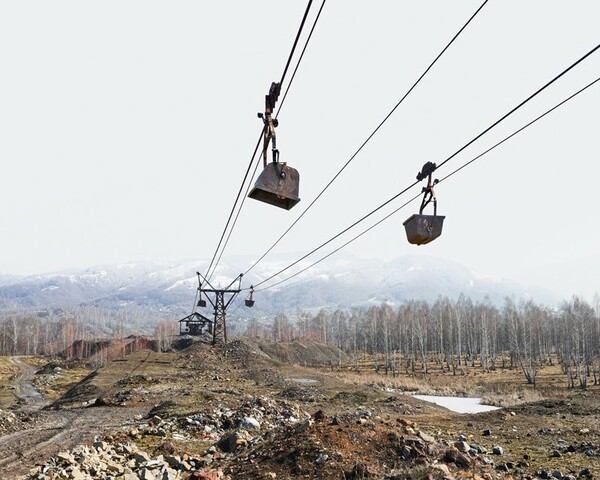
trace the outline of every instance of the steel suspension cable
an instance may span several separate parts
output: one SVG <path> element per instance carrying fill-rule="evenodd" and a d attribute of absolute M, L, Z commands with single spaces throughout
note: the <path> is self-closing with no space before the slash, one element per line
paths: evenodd
<path fill-rule="evenodd" d="M 540 88 L 507 113 L 470 141 L 441 163 L 437 168 L 441 167 L 493 128 L 500 123 L 551 85 L 595 52 L 600 48 L 600 43 L 597 46 L 593 48 L 587 53 Z"/>
<path fill-rule="evenodd" d="M 474 142 L 526 104 L 569 71 L 600 48 L 599 44 L 556 76 L 502 117 L 478 135 L 441 163 L 437 168 L 445 164 L 465 149 Z M 421 182 L 417 180 L 376 208 L 362 217 L 358 220 L 312 250 L 308 253 L 271 276 L 254 285 L 257 287 L 265 283 L 296 265 L 300 262 L 327 245 L 377 212 L 409 190 Z"/>
<path fill-rule="evenodd" d="M 600 76 L 588 84 L 532 120 L 498 142 L 438 181 L 438 184 L 446 180 L 462 170 L 526 129 L 534 124 L 600 81 Z M 286 282 L 315 266 L 355 241 L 395 214 L 420 197 L 421 194 L 418 194 L 391 212 L 369 227 L 326 255 L 290 276 L 275 283 L 254 291 L 259 292 L 273 288 Z"/>
<path fill-rule="evenodd" d="M 312 201 L 280 236 L 243 274 L 246 275 L 260 263 L 280 242 L 312 207 L 332 184 L 364 148 L 410 94 L 460 35 L 483 8 L 489 0 L 485 0 L 440 52 L 389 112 L 354 153 Z"/>
<path fill-rule="evenodd" d="M 421 182 L 416 181 L 391 198 L 344 229 L 340 232 L 318 246 L 300 258 L 266 279 L 255 284 L 255 288 L 263 284 L 283 273 L 318 251 L 345 233 L 364 221 L 415 186 Z"/>
<path fill-rule="evenodd" d="M 296 36 L 289 56 L 281 78 L 279 83 L 283 84 L 294 54 L 305 23 L 309 13 L 313 0 L 309 0 L 304 14 L 299 28 Z"/>
<path fill-rule="evenodd" d="M 568 97 L 567 97 L 560 102 L 514 132 L 480 154 L 445 176 L 437 182 L 438 184 L 446 180 L 474 162 L 482 157 L 502 144 L 546 116 L 566 103 L 600 81 L 600 76 L 594 80 Z"/>
<path fill-rule="evenodd" d="M 401 206 L 365 230 L 348 241 L 308 266 L 301 269 L 288 277 L 268 286 L 255 290 L 256 293 L 264 291 L 275 287 L 290 280 L 323 261 L 355 241 L 390 217 L 398 211 L 419 198 L 421 195 L 420 193 L 413 197 Z"/>
<path fill-rule="evenodd" d="M 264 134 L 265 128 L 264 126 L 253 153 L 249 164 L 234 203 L 231 210 L 227 221 L 224 229 L 222 233 L 216 249 L 211 260 L 204 276 L 210 280 L 209 273 L 214 263 L 228 228 L 230 223 L 237 204 L 239 200 L 240 196 L 245 184 L 252 166 L 254 162 Z M 216 264 L 215 267 L 216 270 Z"/>
<path fill-rule="evenodd" d="M 287 97 L 290 88 L 294 80 L 300 64 L 303 58 L 314 31 L 326 2 L 326 0 L 323 0 L 312 26 L 301 53 L 295 67 L 290 80 L 287 86 L 281 101 L 278 108 L 275 118 L 277 118 L 280 112 Z"/>
<path fill-rule="evenodd" d="M 277 118 L 285 101 L 305 53 L 313 33 L 317 24 L 326 1 L 327 0 L 323 0 L 320 8 L 318 12 L 295 67 L 289 82 L 288 83 L 281 102 L 280 103 L 275 118 Z M 240 203 L 231 227 L 218 257 L 215 263 L 213 271 L 209 276 L 210 278 L 218 266 L 231 237 L 232 233 L 234 229 L 246 200 L 260 162 L 257 162 L 249 181 L 245 192 Z M 253 157 L 253 159 L 257 152 L 255 150 Z M 285 76 L 285 74 L 282 78 L 282 82 Z M 243 181 L 246 182 L 246 176 Z"/>
<path fill-rule="evenodd" d="M 205 277 L 210 279 L 209 274 L 217 256 L 229 226 L 245 184 L 255 158 L 266 127 L 263 128 L 250 162 L 247 169 L 243 180 L 231 210 L 229 216 L 218 243 L 206 273 Z M 293 57 L 307 17 L 309 13 L 313 0 L 309 0 L 291 50 L 286 63 L 281 79 L 280 84 L 283 84 L 285 78 Z"/>

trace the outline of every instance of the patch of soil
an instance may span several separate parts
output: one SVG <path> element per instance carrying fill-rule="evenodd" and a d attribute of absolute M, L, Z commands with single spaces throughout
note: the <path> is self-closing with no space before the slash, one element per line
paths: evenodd
<path fill-rule="evenodd" d="M 593 415 L 600 415 L 600 400 L 594 396 L 565 399 L 550 399 L 521 405 L 513 407 L 510 410 L 521 414 L 528 415 L 534 414 L 539 415 L 547 415 L 554 414 L 582 416 Z"/>
<path fill-rule="evenodd" d="M 98 371 L 93 371 L 83 379 L 72 387 L 61 397 L 45 408 L 53 409 L 64 408 L 74 404 L 79 404 L 93 400 L 101 393 L 101 389 L 93 383 L 94 380 L 98 374 Z"/>
<path fill-rule="evenodd" d="M 283 390 L 277 394 L 277 397 L 292 400 L 294 400 L 305 403 L 310 403 L 321 402 L 327 400 L 327 397 L 323 394 L 315 387 L 290 387 Z"/>
<path fill-rule="evenodd" d="M 426 435 L 426 441 L 415 433 L 408 435 L 399 423 L 378 418 L 370 419 L 358 418 L 353 415 L 347 415 L 339 422 L 320 412 L 318 419 L 278 433 L 274 437 L 239 455 L 234 462 L 227 462 L 225 470 L 233 478 L 293 478 L 297 477 L 327 479 L 357 478 L 422 478 L 434 461 L 450 465 L 450 469 L 457 471 L 459 462 L 461 469 L 482 469 L 478 461 L 450 450 L 446 445 Z"/>
<path fill-rule="evenodd" d="M 369 395 L 364 391 L 343 391 L 336 393 L 332 400 L 341 403 L 359 405 L 364 404 L 368 401 Z"/>

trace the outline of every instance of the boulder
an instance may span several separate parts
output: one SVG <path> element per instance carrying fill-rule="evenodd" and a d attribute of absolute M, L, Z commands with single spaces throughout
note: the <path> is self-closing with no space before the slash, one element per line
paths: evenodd
<path fill-rule="evenodd" d="M 260 430 L 260 426 L 261 427 L 260 423 L 256 418 L 252 417 L 244 417 L 240 422 L 238 427 L 247 430 Z"/>
<path fill-rule="evenodd" d="M 463 453 L 467 453 L 471 447 L 469 445 L 466 441 L 461 440 L 454 443 L 454 446 L 458 451 Z"/>

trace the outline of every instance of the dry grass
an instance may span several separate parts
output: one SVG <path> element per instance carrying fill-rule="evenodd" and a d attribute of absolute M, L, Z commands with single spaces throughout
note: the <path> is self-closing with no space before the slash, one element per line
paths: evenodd
<path fill-rule="evenodd" d="M 10 362 L 10 357 L 0 356 L 0 406 L 7 406 L 12 404 L 16 398 L 14 394 L 14 380 L 19 371 L 18 367 L 17 367 Z"/>
<path fill-rule="evenodd" d="M 483 404 L 507 408 L 512 407 L 526 403 L 537 402 L 545 399 L 547 396 L 538 390 L 524 389 L 512 393 L 507 393 L 503 394 L 497 393 L 487 393 L 483 395 L 481 402 Z"/>
<path fill-rule="evenodd" d="M 44 366 L 48 363 L 47 358 L 42 356 L 34 356 L 31 355 L 27 356 L 21 356 L 20 358 L 27 363 L 31 365 L 36 366 L 40 368 Z"/>
<path fill-rule="evenodd" d="M 553 365 L 545 365 L 540 368 L 535 385 L 528 384 L 520 368 L 508 368 L 508 362 L 504 363 L 507 367 L 485 372 L 477 362 L 462 365 L 455 373 L 441 368 L 440 364 L 432 361 L 427 366 L 427 374 L 421 373 L 420 364 L 415 372 L 407 372 L 403 370 L 395 375 L 389 370 L 387 375 L 381 367 L 377 373 L 374 369 L 372 359 L 363 358 L 357 365 L 353 362 L 346 368 L 336 369 L 334 374 L 345 382 L 357 385 L 371 386 L 382 390 L 407 392 L 432 395 L 455 396 L 472 396 L 483 397 L 485 404 L 508 407 L 549 398 L 563 397 L 569 394 L 566 378 L 556 360 Z"/>

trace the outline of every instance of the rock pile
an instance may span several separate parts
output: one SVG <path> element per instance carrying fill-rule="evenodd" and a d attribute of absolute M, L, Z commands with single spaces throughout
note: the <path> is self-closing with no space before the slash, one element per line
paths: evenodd
<path fill-rule="evenodd" d="M 0 434 L 3 434 L 19 429 L 20 421 L 18 417 L 13 412 L 5 410 L 0 409 Z"/>
<path fill-rule="evenodd" d="M 44 480 L 56 478 L 78 480 L 98 478 L 133 480 L 174 480 L 191 478 L 209 480 L 223 478 L 223 472 L 210 467 L 231 458 L 247 447 L 258 444 L 274 435 L 281 427 L 285 430 L 296 428 L 305 421 L 310 421 L 310 415 L 285 401 L 273 400 L 262 397 L 255 397 L 245 401 L 235 409 L 222 407 L 209 412 L 204 412 L 184 417 L 162 418 L 154 413 L 146 422 L 126 430 L 128 437 L 134 441 L 145 436 L 156 436 L 165 438 L 162 449 L 166 454 L 152 457 L 131 443 L 110 443 L 99 441 L 90 446 L 82 445 L 68 452 L 61 452 L 42 466 L 34 468 L 25 478 L 29 480 Z M 205 453 L 197 457 L 187 455 L 177 456 L 172 440 L 205 440 L 210 444 Z M 324 462 L 328 459 L 324 457 L 320 460 Z"/>
<path fill-rule="evenodd" d="M 218 479 L 223 477 L 222 472 L 216 471 L 206 471 L 200 467 L 201 461 L 188 455 L 180 456 L 171 455 L 152 457 L 132 444 L 117 443 L 113 444 L 102 441 L 98 441 L 91 446 L 81 445 L 70 451 L 61 452 L 50 460 L 44 465 L 33 468 L 23 479 L 30 480 L 45 480 L 58 478 L 68 480 L 86 480 L 99 478 L 108 479 L 137 480 L 175 480 L 191 478 L 206 479 Z"/>
<path fill-rule="evenodd" d="M 239 441 L 238 446 L 257 442 L 274 430 L 282 426 L 292 426 L 311 417 L 308 413 L 301 410 L 298 406 L 285 401 L 269 399 L 264 397 L 255 397 L 245 401 L 235 409 L 222 407 L 209 412 L 201 412 L 181 418 L 168 420 L 165 425 L 173 433 L 185 436 L 189 435 L 218 443 L 222 446 L 230 445 L 232 435 L 237 435 L 238 440 L 245 439 L 244 443 Z M 222 449 L 230 452 L 230 448 L 226 447 Z M 161 423 L 155 427 L 160 428 Z"/>
<path fill-rule="evenodd" d="M 236 461 L 223 465 L 224 472 L 234 478 L 265 478 L 265 472 L 280 478 L 295 476 L 309 478 L 343 478 L 352 479 L 375 478 L 406 478 L 411 471 L 429 470 L 435 479 L 439 476 L 452 477 L 451 472 L 459 470 L 487 471 L 491 470 L 465 442 L 459 446 L 463 452 L 450 443 L 421 431 L 415 423 L 404 419 L 393 420 L 384 418 L 365 407 L 360 407 L 353 411 L 331 416 L 321 410 L 314 412 L 310 418 L 298 423 L 292 428 L 282 428 L 253 449 L 236 451 Z M 393 469 L 384 465 L 392 458 Z"/>
<path fill-rule="evenodd" d="M 34 424 L 37 418 L 37 414 L 33 412 L 28 412 L 16 410 L 14 412 L 10 410 L 0 409 L 0 435 L 5 435 L 24 429 L 28 425 Z"/>

